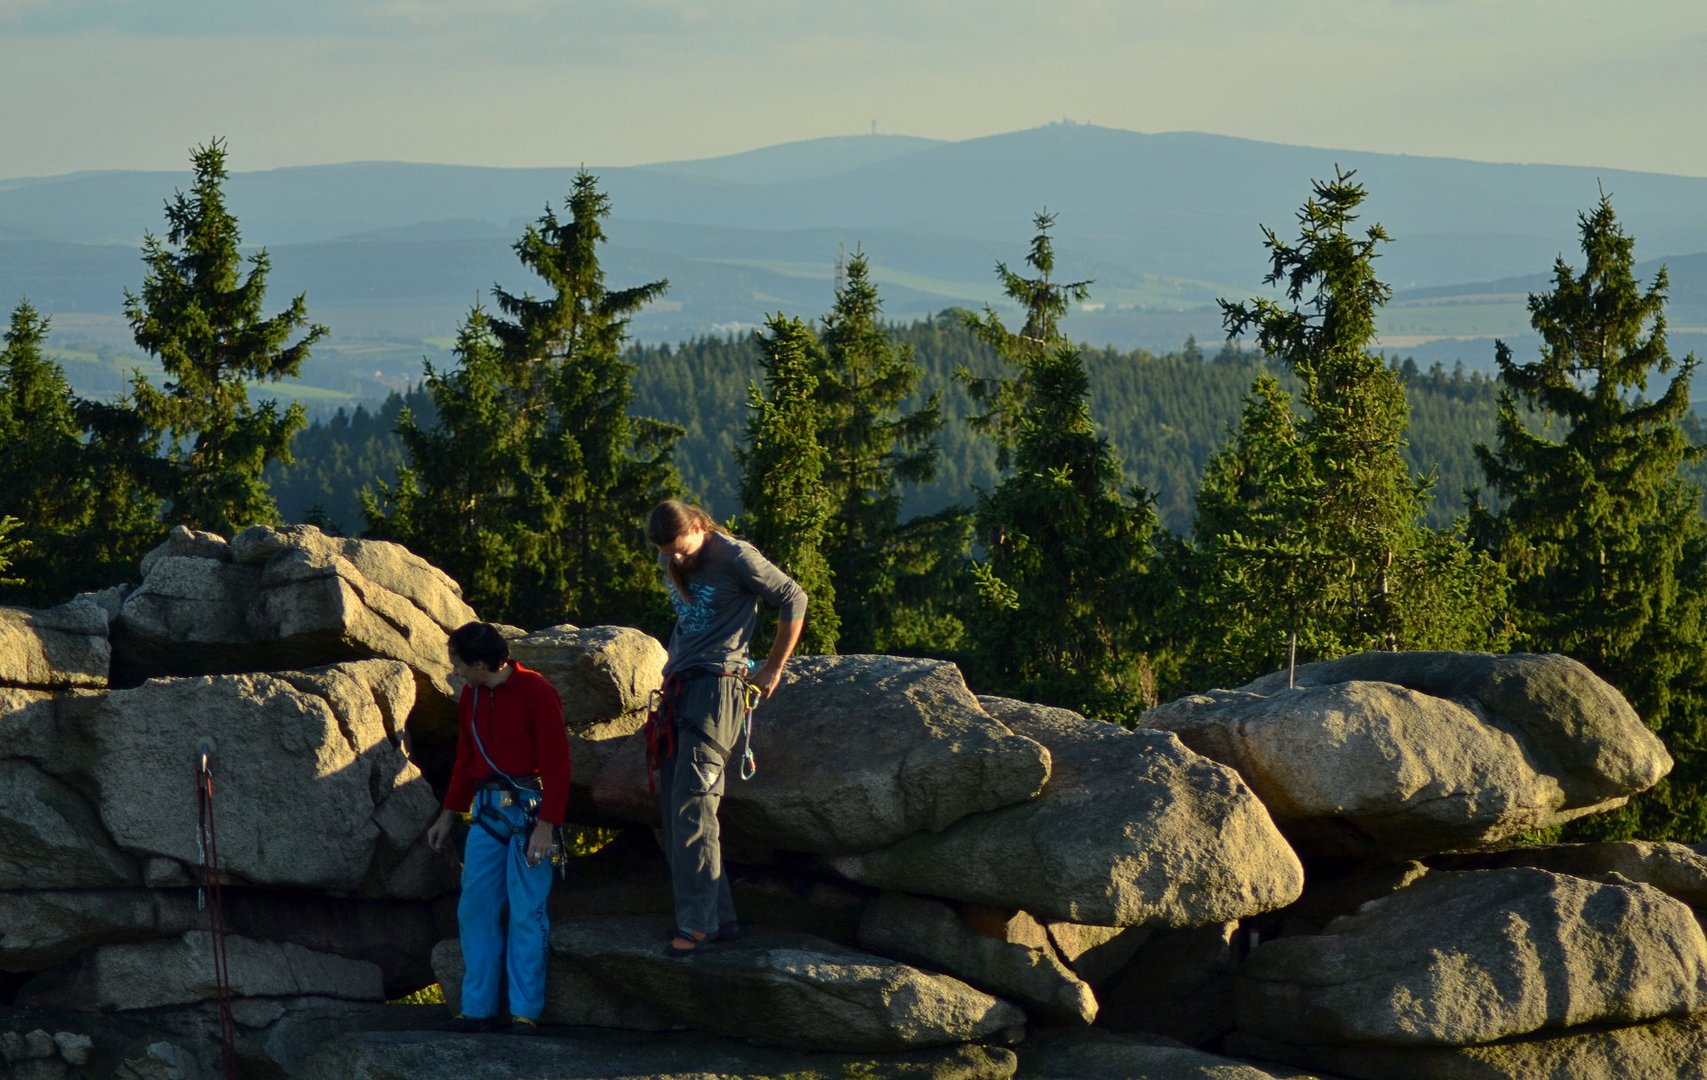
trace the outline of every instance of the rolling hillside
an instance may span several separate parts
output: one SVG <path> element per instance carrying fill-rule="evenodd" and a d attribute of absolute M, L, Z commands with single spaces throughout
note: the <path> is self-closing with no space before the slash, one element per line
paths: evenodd
<path fill-rule="evenodd" d="M 1354 167 L 1369 189 L 1368 221 L 1381 221 L 1397 239 L 1383 251 L 1383 276 L 1401 291 L 1382 324 L 1384 345 L 1395 352 L 1486 368 L 1496 334 L 1525 348 L 1525 293 L 1543 286 L 1554 257 L 1575 254 L 1575 217 L 1606 187 L 1646 261 L 1664 257 L 1671 270 L 1676 351 L 1707 348 L 1707 192 L 1707 179 L 1540 165 L 1495 164 L 1298 147 L 1190 133 L 1148 134 L 1079 125 L 1051 126 L 955 143 L 886 135 L 817 139 L 708 160 L 594 170 L 613 201 L 605 268 L 613 285 L 669 278 L 669 295 L 633 323 L 640 341 L 676 341 L 752 327 L 777 310 L 815 318 L 830 307 L 837 255 L 857 249 L 867 253 L 891 318 L 903 321 L 998 300 L 991 270 L 996 260 L 1021 263 L 1038 209 L 1057 213 L 1057 265 L 1064 276 L 1094 278 L 1093 307 L 1071 315 L 1068 333 L 1096 344 L 1164 349 L 1221 336 L 1214 299 L 1260 292 L 1265 263 L 1259 224 L 1288 235 L 1311 178 Z M 338 398 L 378 395 L 418 377 L 423 356 L 437 360 L 466 310 L 496 283 L 517 291 L 533 286 L 509 249 L 525 225 L 567 191 L 574 169 L 495 169 L 400 163 L 356 163 L 233 174 L 226 190 L 249 243 L 270 249 L 274 300 L 306 291 L 312 316 L 333 329 L 302 380 Z M 137 358 L 120 315 L 124 290 L 140 284 L 139 238 L 163 227 L 161 205 L 188 173 L 112 172 L 0 181 L 0 306 L 26 298 L 55 319 L 54 343 L 78 380 L 114 383 Z M 233 161 L 242 161 L 241 134 L 232 139 Z"/>

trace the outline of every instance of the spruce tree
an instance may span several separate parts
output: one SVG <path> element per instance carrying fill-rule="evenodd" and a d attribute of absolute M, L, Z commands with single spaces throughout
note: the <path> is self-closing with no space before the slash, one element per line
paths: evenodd
<path fill-rule="evenodd" d="M 151 425 L 166 435 L 172 475 L 169 521 L 229 534 L 252 523 L 276 521 L 277 512 L 262 476 L 269 461 L 288 460 L 291 436 L 306 424 L 300 403 L 280 412 L 275 400 L 251 405 L 245 384 L 295 376 L 325 328 L 308 322 L 305 296 L 297 295 L 284 311 L 270 317 L 262 315 L 270 260 L 264 249 L 249 256 L 245 275 L 237 220 L 227 207 L 223 187 L 227 178 L 225 142 L 216 139 L 191 151 L 195 179 L 189 194 L 179 190 L 165 208 L 168 230 L 165 242 L 150 232 L 144 239 L 143 258 L 148 270 L 139 293 L 126 293 L 125 310 L 137 345 L 160 361 L 167 377 L 159 391 L 140 378 L 136 384 L 136 404 Z"/>
<path fill-rule="evenodd" d="M 147 547 L 158 541 L 158 444 L 141 430 L 143 425 L 128 399 L 105 405 L 75 399 L 61 367 L 43 351 L 50 322 L 24 300 L 13 311 L 0 356 L 0 477 L 0 516 L 16 517 L 13 581 L 4 595 L 16 602 L 35 605 L 55 603 L 76 592 L 101 588 L 126 579 Z"/>
<path fill-rule="evenodd" d="M 936 448 L 932 438 L 941 426 L 940 392 L 933 393 L 923 406 L 903 415 L 901 405 L 918 390 L 921 374 L 910 347 L 897 347 L 879 321 L 881 303 L 864 255 L 857 252 L 849 261 L 822 333 L 822 367 L 817 378 L 818 438 L 825 455 L 823 480 L 835 507 L 824 544 L 835 586 L 840 648 L 852 652 L 874 652 L 890 644 L 898 607 L 907 601 L 896 592 L 901 566 L 919 556 L 918 530 L 904 530 L 899 522 L 900 484 L 926 482 L 934 476 Z"/>
<path fill-rule="evenodd" d="M 1701 492 L 1685 472 L 1703 454 L 1684 431 L 1695 356 L 1675 362 L 1668 349 L 1664 311 L 1669 280 L 1663 267 L 1645 290 L 1634 276 L 1634 241 L 1620 225 L 1605 195 L 1592 212 L 1578 215 L 1584 263 L 1579 273 L 1558 258 L 1551 292 L 1529 296 L 1531 323 L 1542 339 L 1538 357 L 1519 363 L 1504 342 L 1495 345 L 1501 391 L 1495 446 L 1477 448 L 1494 500 L 1473 506 L 1473 529 L 1511 575 L 1513 616 L 1522 648 L 1572 655 L 1620 689 L 1672 751 L 1676 771 L 1654 792 L 1638 797 L 1622 810 L 1571 825 L 1577 837 L 1698 840 L 1707 826 L 1707 693 L 1702 658 L 1707 642 L 1707 527 L 1700 516 Z M 1650 379 L 1671 375 L 1657 395 L 1649 391 Z"/>
<path fill-rule="evenodd" d="M 1305 600 L 1304 583 L 1310 579 L 1312 552 L 1306 527 L 1316 500 L 1317 488 L 1291 397 L 1272 374 L 1262 371 L 1253 384 L 1238 425 L 1227 445 L 1209 460 L 1197 496 L 1194 528 L 1199 566 L 1196 587 L 1182 596 L 1187 606 L 1183 638 L 1204 638 L 1183 656 L 1185 689 L 1199 689 L 1230 672 L 1254 672 L 1274 667 L 1277 640 L 1297 631 L 1304 656 L 1329 655 L 1340 647 L 1337 639 L 1317 640 L 1319 629 Z"/>
<path fill-rule="evenodd" d="M 967 324 L 977 338 L 994 349 L 1012 368 L 1006 375 L 976 376 L 963 366 L 956 372 L 976 404 L 984 410 L 969 418 L 972 429 L 991 438 L 998 448 L 998 468 L 1005 470 L 1019 436 L 1027 404 L 1028 365 L 1064 341 L 1058 325 L 1073 303 L 1088 299 L 1091 280 L 1060 282 L 1053 280 L 1054 254 L 1050 232 L 1057 216 L 1044 210 L 1033 216 L 1036 231 L 1026 261 L 1038 276 L 1027 278 L 999 260 L 995 269 L 1004 294 L 1021 305 L 1026 319 L 1018 332 L 1009 331 L 995 311 L 987 305 L 981 314 L 967 316 Z"/>
<path fill-rule="evenodd" d="M 818 399 L 818 375 L 825 363 L 821 345 L 801 319 L 773 315 L 760 339 L 764 385 L 750 384 L 746 447 L 736 452 L 742 471 L 742 532 L 777 566 L 796 580 L 809 595 L 811 608 L 797 649 L 804 654 L 829 654 L 837 651 L 839 626 L 832 570 L 823 550 L 835 504 L 831 490 L 823 483 L 829 457 L 819 437 L 824 408 Z"/>
<path fill-rule="evenodd" d="M 409 466 L 368 507 L 374 531 L 408 540 L 426 557 L 448 567 L 470 561 L 463 587 L 486 605 L 482 614 L 526 626 L 616 623 L 661 629 L 668 617 L 656 586 L 657 566 L 641 526 L 651 505 L 680 493 L 671 457 L 680 428 L 630 414 L 633 368 L 621 355 L 629 317 L 667 287 L 663 280 L 619 291 L 606 290 L 599 256 L 609 204 L 592 175 L 582 171 L 566 199 L 567 221 L 549 207 L 513 246 L 519 259 L 551 288 L 544 298 L 494 289 L 501 317 L 475 311 L 458 341 L 462 371 L 428 375 L 438 413 L 438 434 L 405 424 Z M 454 536 L 430 518 L 446 505 L 454 508 Z M 478 535 L 474 549 L 457 550 Z"/>
<path fill-rule="evenodd" d="M 591 174 L 581 171 L 566 200 L 568 220 L 561 220 L 549 206 L 513 247 L 522 263 L 551 288 L 544 298 L 494 289 L 503 317 L 491 319 L 511 379 L 518 422 L 531 434 L 528 465 L 518 476 L 517 509 L 523 524 L 516 568 L 518 583 L 510 616 L 526 626 L 568 621 L 584 624 L 636 621 L 636 612 L 658 608 L 656 560 L 641 527 L 650 507 L 681 492 L 671 456 L 682 429 L 653 419 L 631 416 L 633 367 L 621 355 L 630 316 L 667 289 L 664 279 L 616 291 L 606 289 L 599 254 L 611 205 Z"/>
<path fill-rule="evenodd" d="M 457 581 L 470 605 L 490 618 L 499 618 L 516 606 L 519 516 L 516 506 L 521 475 L 528 467 L 526 430 L 515 423 L 515 393 L 506 382 L 504 360 L 485 311 L 476 304 L 465 319 L 453 350 L 459 363 L 444 372 L 425 364 L 425 387 L 433 403 L 436 423 L 424 427 L 411 409 L 403 408 L 396 423 L 407 463 L 399 468 L 394 485 L 379 483 L 361 496 L 371 535 L 394 539 L 430 560 Z"/>
<path fill-rule="evenodd" d="M 81 440 L 69 387 L 59 366 L 43 355 L 49 324 L 26 299 L 13 310 L 0 355 L 0 475 L 7 479 L 0 487 L 0 518 L 12 522 L 9 539 L 13 549 L 7 595 L 13 599 L 40 602 L 48 599 L 27 588 L 25 584 L 44 585 L 58 577 L 63 568 L 55 564 L 55 555 L 72 556 L 62 539 L 84 518 L 76 488 Z"/>
<path fill-rule="evenodd" d="M 9 516 L 0 516 L 0 588 L 10 589 L 26 585 L 26 579 L 10 573 L 18 555 L 27 549 L 27 545 L 15 534 L 22 523 L 16 518 Z"/>
<path fill-rule="evenodd" d="M 1138 615 L 1143 608 L 1156 523 L 1147 492 L 1122 490 L 1124 470 L 1105 439 L 1098 435 L 1088 406 L 1089 386 L 1081 354 L 1060 332 L 1059 320 L 1071 300 L 1086 297 L 1089 282 L 1053 283 L 1052 214 L 1035 216 L 1036 234 L 1027 260 L 1040 276 L 1029 280 L 997 264 L 1005 293 L 1025 307 L 1026 321 L 1020 333 L 1009 332 L 989 308 L 972 325 L 1015 369 L 1013 376 L 973 386 L 987 407 L 979 427 L 1007 450 L 1012 472 L 978 501 L 974 520 L 985 557 L 972 568 L 982 606 L 968 624 L 973 675 L 980 689 L 1077 709 L 1111 721 L 1134 718 L 1151 697 L 1148 662 L 1139 642 Z"/>
<path fill-rule="evenodd" d="M 1301 411 L 1294 418 L 1292 401 L 1271 379 L 1258 378 L 1235 440 L 1211 461 L 1193 533 L 1202 564 L 1194 573 L 1203 590 L 1200 635 L 1193 649 L 1199 678 L 1239 681 L 1285 665 L 1295 635 L 1301 662 L 1369 649 L 1480 647 L 1490 644 L 1502 593 L 1496 566 L 1473 552 L 1456 529 L 1440 535 L 1421 525 L 1431 481 L 1413 478 L 1402 454 L 1408 410 L 1403 383 L 1372 350 L 1376 313 L 1392 294 L 1374 271 L 1380 247 L 1391 239 L 1379 225 L 1352 232 L 1366 190 L 1338 169 L 1334 181 L 1313 183 L 1314 194 L 1298 214 L 1300 237 L 1284 242 L 1271 228 L 1263 230 L 1272 265 L 1264 283 L 1283 286 L 1285 303 L 1265 297 L 1221 305 L 1229 338 L 1254 330 L 1259 347 L 1284 363 L 1298 379 Z"/>

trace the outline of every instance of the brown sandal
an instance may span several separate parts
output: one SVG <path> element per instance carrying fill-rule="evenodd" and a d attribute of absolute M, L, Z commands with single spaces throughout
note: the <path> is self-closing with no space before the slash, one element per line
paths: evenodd
<path fill-rule="evenodd" d="M 665 955 L 673 957 L 683 957 L 694 954 L 712 938 L 702 932 L 693 932 L 677 929 L 665 949 Z"/>

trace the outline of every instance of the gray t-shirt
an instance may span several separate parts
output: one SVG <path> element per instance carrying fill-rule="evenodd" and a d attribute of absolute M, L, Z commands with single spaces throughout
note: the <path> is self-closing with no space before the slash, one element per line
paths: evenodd
<path fill-rule="evenodd" d="M 660 565 L 678 618 L 670 640 L 664 674 L 704 667 L 722 667 L 743 662 L 757 622 L 759 600 L 777 609 L 782 620 L 802 620 L 808 604 L 805 591 L 749 543 L 718 533 L 708 533 L 698 553 L 697 565 L 682 574 L 690 596 L 681 597 L 668 573 L 669 557 L 660 553 Z"/>

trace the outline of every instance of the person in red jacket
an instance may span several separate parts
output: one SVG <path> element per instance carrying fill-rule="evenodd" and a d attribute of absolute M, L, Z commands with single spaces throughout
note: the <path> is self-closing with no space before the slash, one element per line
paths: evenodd
<path fill-rule="evenodd" d="M 458 702 L 459 739 L 456 757 L 441 811 L 426 832 L 429 846 L 442 851 L 458 813 L 473 813 L 465 850 L 458 919 L 464 963 L 460 1013 L 448 1025 L 453 1031 L 496 1031 L 500 985 L 507 978 L 511 1033 L 534 1034 L 543 1007 L 549 928 L 545 905 L 551 883 L 553 830 L 562 824 L 568 798 L 571 762 L 560 697 L 545 677 L 510 659 L 507 641 L 493 625 L 476 621 L 460 627 L 449 636 L 450 663 L 465 684 Z"/>

